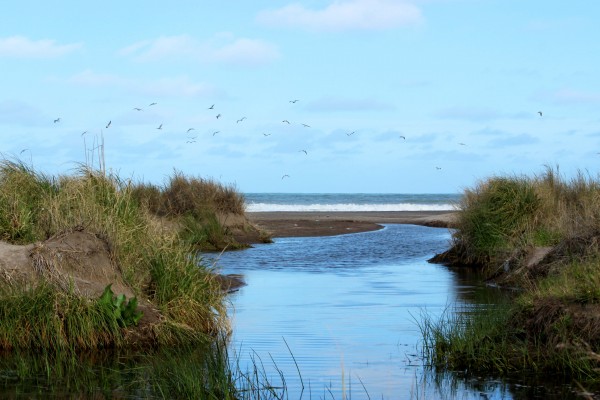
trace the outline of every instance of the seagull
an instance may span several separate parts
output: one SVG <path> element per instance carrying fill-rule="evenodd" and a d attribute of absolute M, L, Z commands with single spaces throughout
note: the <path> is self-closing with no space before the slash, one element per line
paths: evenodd
<path fill-rule="evenodd" d="M 89 131 L 85 131 L 83 132 L 82 132 L 81 136 L 83 136 Z"/>
<path fill-rule="evenodd" d="M 154 103 L 149 104 L 149 106 L 153 106 L 157 104 L 156 102 L 152 102 Z"/>
<path fill-rule="evenodd" d="M 56 119 L 54 119 L 54 123 L 56 123 L 60 122 L 61 118 L 60 117 Z"/>
<path fill-rule="evenodd" d="M 193 130 L 195 129 L 193 128 L 189 128 L 186 133 L 188 133 Z"/>
<path fill-rule="evenodd" d="M 346 135 L 349 136 L 353 135 L 356 131 L 352 131 L 354 132 L 347 133 Z"/>
<path fill-rule="evenodd" d="M 220 133 L 220 131 L 215 131 L 214 133 L 213 131 L 213 136 L 214 136 L 218 133 Z"/>
<path fill-rule="evenodd" d="M 401 135 L 400 137 L 399 135 L 400 138 L 406 140 L 405 136 Z"/>
<path fill-rule="evenodd" d="M 106 124 L 106 128 L 109 128 L 111 125 L 112 121 L 109 121 L 107 125 Z"/>
<path fill-rule="evenodd" d="M 436 166 L 436 168 L 437 170 L 441 170 L 443 168 L 439 167 Z"/>
<path fill-rule="evenodd" d="M 190 140 L 186 141 L 186 143 L 194 143 L 197 141 L 195 140 Z"/>
<path fill-rule="evenodd" d="M 20 154 L 22 154 L 24 152 L 29 150 L 30 149 L 26 148 L 22 150 L 21 149 Z"/>
<path fill-rule="evenodd" d="M 304 152 L 307 156 L 307 151 L 305 150 L 300 150 L 300 152 Z"/>
<path fill-rule="evenodd" d="M 460 144 L 458 145 L 466 146 L 466 144 L 461 142 L 457 144 Z"/>
<path fill-rule="evenodd" d="M 284 175 L 283 175 L 281 179 L 283 179 L 287 177 L 288 179 L 290 176 L 286 174 Z"/>
<path fill-rule="evenodd" d="M 289 124 L 291 123 L 287 120 L 284 120 L 281 122 Z"/>
<path fill-rule="evenodd" d="M 288 102 L 292 103 L 295 103 L 299 101 L 300 100 L 296 99 L 295 100 L 291 100 Z"/>
<path fill-rule="evenodd" d="M 215 108 L 213 107 L 216 105 L 212 104 L 211 107 L 207 108 L 211 110 Z"/>
<path fill-rule="evenodd" d="M 303 123 L 302 125 L 305 127 L 311 127 L 308 125 Z"/>
<path fill-rule="evenodd" d="M 159 125 L 160 126 L 155 129 L 162 130 L 163 123 L 162 125 L 162 123 Z"/>
<path fill-rule="evenodd" d="M 141 108 L 134 107 L 133 110 L 139 111 L 143 111 L 142 110 Z"/>
<path fill-rule="evenodd" d="M 237 120 L 236 124 L 237 123 L 241 122 L 246 119 L 246 117 L 242 117 L 241 119 Z"/>
<path fill-rule="evenodd" d="M 541 116 L 539 117 L 543 116 L 543 115 L 542 111 L 538 111 L 538 114 Z"/>
<path fill-rule="evenodd" d="M 221 114 L 217 114 L 216 118 L 219 119 L 221 116 Z"/>
<path fill-rule="evenodd" d="M 271 133 L 266 134 L 268 133 L 264 133 L 262 134 L 266 137 L 271 135 Z"/>

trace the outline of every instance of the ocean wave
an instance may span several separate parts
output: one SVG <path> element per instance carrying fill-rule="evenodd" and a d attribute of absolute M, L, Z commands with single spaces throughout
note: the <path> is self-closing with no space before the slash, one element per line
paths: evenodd
<path fill-rule="evenodd" d="M 285 204 L 263 203 L 248 203 L 246 209 L 247 212 L 337 212 L 354 212 L 377 211 L 456 211 L 456 206 L 452 204 L 428 204 L 406 203 L 382 204 L 360 204 L 350 203 L 328 204 Z"/>

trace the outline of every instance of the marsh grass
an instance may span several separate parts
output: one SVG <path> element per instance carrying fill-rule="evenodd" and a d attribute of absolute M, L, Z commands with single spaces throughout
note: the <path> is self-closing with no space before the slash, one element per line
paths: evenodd
<path fill-rule="evenodd" d="M 137 295 L 148 298 L 168 318 L 155 328 L 159 342 L 173 344 L 181 340 L 206 340 L 211 333 L 228 330 L 224 296 L 210 269 L 201 265 L 189 255 L 195 250 L 175 234 L 169 234 L 156 224 L 150 213 L 133 194 L 134 185 L 115 176 L 79 166 L 71 176 L 48 177 L 37 173 L 22 163 L 6 161 L 0 163 L 0 236 L 9 243 L 24 244 L 44 240 L 56 234 L 78 228 L 91 232 L 104 239 L 109 246 L 111 255 L 121 271 L 125 280 Z M 93 306 L 93 302 L 78 301 L 75 296 L 57 293 L 49 286 L 19 291 L 4 289 L 8 282 L 0 293 L 0 304 L 13 304 L 4 310 L 1 346 L 5 348 L 26 346 L 35 347 L 98 347 L 121 344 L 119 332 L 112 327 Z M 10 333 L 5 321 L 14 318 L 15 333 Z M 25 314 L 31 323 L 17 317 Z M 73 321 L 80 316 L 82 321 Z"/>
<path fill-rule="evenodd" d="M 600 180 L 580 172 L 570 179 L 562 178 L 558 169 L 547 168 L 543 174 L 533 177 L 494 177 L 479 183 L 474 189 L 466 191 L 461 206 L 457 230 L 453 236 L 453 246 L 462 254 L 458 258 L 467 264 L 480 266 L 484 271 L 505 271 L 520 288 L 509 305 L 501 305 L 488 309 L 478 309 L 473 312 L 448 312 L 438 322 L 425 315 L 420 325 L 424 341 L 424 353 L 433 365 L 446 368 L 491 371 L 502 374 L 525 370 L 569 376 L 587 382 L 600 382 L 600 326 L 600 203 Z M 535 246 L 547 246 L 553 249 L 541 264 L 532 267 L 510 264 L 507 260 L 517 260 Z"/>

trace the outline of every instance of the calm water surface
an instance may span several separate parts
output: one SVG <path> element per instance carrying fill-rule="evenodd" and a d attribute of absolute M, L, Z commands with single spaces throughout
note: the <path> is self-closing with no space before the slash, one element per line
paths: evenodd
<path fill-rule="evenodd" d="M 435 374 L 423 367 L 419 349 L 421 336 L 417 322 L 423 313 L 439 317 L 450 305 L 458 303 L 470 304 L 493 295 L 492 291 L 439 265 L 426 263 L 428 258 L 449 247 L 450 230 L 409 225 L 389 225 L 380 231 L 330 237 L 276 239 L 275 243 L 223 254 L 216 261 L 213 255 L 205 255 L 205 260 L 216 263 L 223 273 L 243 274 L 247 285 L 231 296 L 231 312 L 234 332 L 231 346 L 242 367 L 261 361 L 272 383 L 279 384 L 279 372 L 283 373 L 290 398 L 414 399 L 433 398 L 514 398 L 516 393 L 527 392 L 527 398 L 547 398 L 548 392 L 543 386 L 533 387 L 522 382 L 506 382 L 475 378 L 463 379 L 454 374 Z"/>

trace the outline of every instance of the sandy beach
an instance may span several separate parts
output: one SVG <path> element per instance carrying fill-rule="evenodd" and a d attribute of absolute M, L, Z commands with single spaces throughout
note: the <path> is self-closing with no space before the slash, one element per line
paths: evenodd
<path fill-rule="evenodd" d="M 272 234 L 273 237 L 291 237 L 324 236 L 363 232 L 381 229 L 384 224 L 412 224 L 436 227 L 452 227 L 456 217 L 456 212 L 440 211 L 388 211 L 382 212 L 378 211 L 360 212 L 293 212 L 247 212 L 246 215 L 252 223 Z"/>

